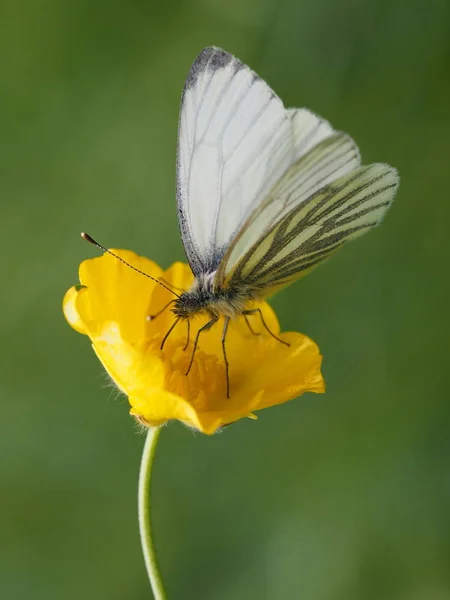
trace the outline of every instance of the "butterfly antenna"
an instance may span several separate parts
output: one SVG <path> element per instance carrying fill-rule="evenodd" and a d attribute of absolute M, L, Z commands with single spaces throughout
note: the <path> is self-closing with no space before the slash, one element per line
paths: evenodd
<path fill-rule="evenodd" d="M 166 285 L 159 280 L 144 272 L 130 264 L 120 257 L 102 245 L 92 238 L 88 233 L 82 232 L 81 237 L 88 242 L 102 250 L 104 252 L 109 254 L 118 260 L 122 263 L 136 272 L 152 280 L 163 287 L 170 292 L 179 298 L 181 297 Z"/>

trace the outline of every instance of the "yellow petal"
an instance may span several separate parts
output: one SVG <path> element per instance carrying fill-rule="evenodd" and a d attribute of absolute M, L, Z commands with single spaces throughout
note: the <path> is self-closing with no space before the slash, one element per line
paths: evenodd
<path fill-rule="evenodd" d="M 65 317 L 68 322 L 74 329 L 80 333 L 84 334 L 88 333 L 84 322 L 79 314 L 76 306 L 79 292 L 79 286 L 72 286 L 66 293 L 63 299 L 63 312 Z"/>
<path fill-rule="evenodd" d="M 105 254 L 100 257 L 85 261 L 80 266 L 80 280 L 89 290 L 89 305 L 83 305 L 83 318 L 89 313 L 96 322 L 107 321 L 120 323 L 123 338 L 131 341 L 143 339 L 146 335 L 147 325 L 146 317 L 150 311 L 150 304 L 152 295 L 157 285 L 154 281 L 135 271 L 109 254 Z M 152 261 L 139 256 L 132 252 L 112 250 L 119 256 L 135 268 L 156 278 L 162 277 L 162 269 Z"/>

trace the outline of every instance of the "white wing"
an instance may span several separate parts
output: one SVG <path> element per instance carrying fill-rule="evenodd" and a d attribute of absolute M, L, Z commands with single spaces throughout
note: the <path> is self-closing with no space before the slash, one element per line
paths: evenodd
<path fill-rule="evenodd" d="M 274 92 L 252 71 L 231 55 L 217 48 L 206 48 L 195 61 L 186 81 L 182 97 L 179 125 L 177 163 L 177 197 L 180 228 L 188 260 L 195 275 L 216 270 L 224 252 L 247 218 L 262 201 L 295 160 L 294 138 L 291 118 Z"/>
<path fill-rule="evenodd" d="M 229 276 L 226 285 L 238 288 L 243 286 L 248 290 L 253 290 L 264 296 L 300 277 L 336 252 L 346 242 L 363 234 L 380 223 L 395 196 L 399 181 L 397 171 L 388 165 L 382 164 L 373 164 L 368 166 L 360 167 L 325 186 L 292 209 L 260 238 L 240 260 Z"/>
<path fill-rule="evenodd" d="M 331 135 L 335 132 L 330 123 L 305 108 L 293 108 L 286 110 L 291 121 L 292 129 L 293 127 L 295 160 L 297 160 L 303 156 L 316 145 Z"/>
<path fill-rule="evenodd" d="M 222 282 L 244 254 L 278 222 L 293 209 L 305 203 L 321 189 L 344 175 L 353 171 L 360 165 L 360 154 L 355 142 L 346 134 L 333 132 L 328 123 L 322 128 L 322 122 L 315 115 L 301 109 L 299 111 L 305 124 L 303 137 L 296 137 L 296 147 L 298 155 L 301 148 L 308 152 L 301 156 L 274 187 L 268 197 L 254 212 L 243 226 L 233 242 L 228 249 L 219 267 L 218 282 Z M 309 114 L 309 122 L 304 118 L 303 111 Z M 316 139 L 323 140 L 315 146 Z M 316 137 L 311 134 L 312 130 L 316 132 Z"/>

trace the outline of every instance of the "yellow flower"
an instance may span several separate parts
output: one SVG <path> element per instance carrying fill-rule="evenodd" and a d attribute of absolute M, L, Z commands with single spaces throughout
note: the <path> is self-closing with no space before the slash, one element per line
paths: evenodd
<path fill-rule="evenodd" d="M 288 401 L 307 391 L 324 392 L 324 383 L 320 370 L 322 358 L 316 343 L 300 333 L 283 333 L 282 339 L 289 342 L 289 347 L 272 338 L 263 328 L 258 316 L 250 316 L 252 327 L 261 334 L 253 336 L 242 316 L 231 322 L 226 341 L 229 365 L 231 398 L 226 397 L 225 367 L 222 354 L 221 341 L 222 327 L 218 324 L 202 334 L 190 373 L 186 375 L 193 348 L 193 334 L 186 350 L 187 324 L 179 322 L 160 351 L 161 340 L 175 320 L 169 308 L 153 319 L 148 318 L 162 309 L 173 297 L 166 289 L 134 271 L 110 255 L 105 255 L 81 263 L 79 273 L 81 285 L 70 288 L 64 297 L 63 308 L 66 319 L 75 330 L 90 337 L 95 352 L 113 381 L 128 397 L 131 408 L 130 413 L 145 425 L 160 425 L 172 419 L 177 419 L 207 434 L 212 434 L 220 427 L 246 417 L 254 417 L 254 411 Z M 189 288 L 194 278 L 187 264 L 176 263 L 164 272 L 156 263 L 129 251 L 113 250 L 117 255 L 138 269 L 167 282 L 176 290 Z M 279 325 L 274 312 L 266 302 L 253 305 L 261 308 L 268 326 L 272 332 L 279 335 Z M 190 330 L 194 333 L 206 322 L 207 316 L 193 319 Z"/>

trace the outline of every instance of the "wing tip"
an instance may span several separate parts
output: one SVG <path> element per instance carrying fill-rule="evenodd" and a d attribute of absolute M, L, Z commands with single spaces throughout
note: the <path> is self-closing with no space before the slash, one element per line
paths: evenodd
<path fill-rule="evenodd" d="M 384 187 L 384 192 L 389 194 L 388 195 L 384 209 L 376 220 L 374 227 L 379 226 L 386 216 L 394 201 L 400 182 L 400 176 L 398 170 L 387 163 L 374 163 L 372 166 L 381 170 L 384 170 L 383 181 L 387 178 L 387 183 Z"/>
<path fill-rule="evenodd" d="M 398 189 L 400 182 L 400 175 L 397 168 L 394 167 L 387 163 L 380 162 L 382 163 L 373 163 L 373 167 L 385 170 L 385 176 L 392 179 L 392 187 L 395 187 L 396 191 Z"/>
<path fill-rule="evenodd" d="M 196 84 L 200 75 L 206 71 L 214 72 L 225 68 L 232 63 L 235 69 L 239 70 L 245 66 L 236 58 L 230 53 L 216 46 L 207 46 L 200 52 L 194 61 L 188 74 L 185 85 L 185 89 L 192 89 Z"/>
<path fill-rule="evenodd" d="M 225 66 L 234 59 L 237 60 L 232 54 L 219 47 L 215 46 L 207 46 L 201 51 L 195 60 L 194 65 L 197 61 L 212 60 L 218 66 Z"/>

